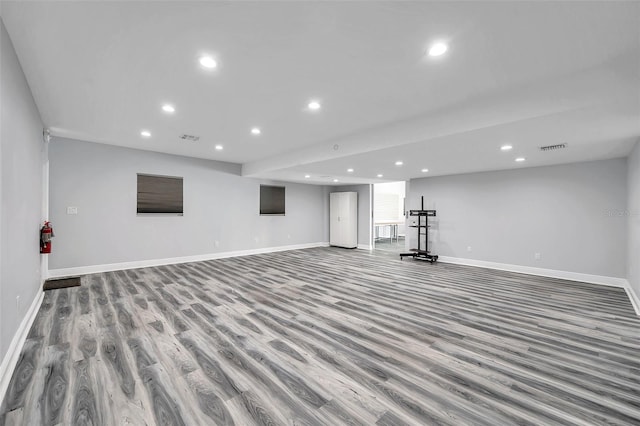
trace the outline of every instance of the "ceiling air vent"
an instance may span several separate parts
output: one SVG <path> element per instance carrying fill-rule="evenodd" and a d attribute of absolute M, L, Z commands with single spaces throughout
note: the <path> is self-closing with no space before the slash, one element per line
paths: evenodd
<path fill-rule="evenodd" d="M 195 142 L 199 141 L 200 137 L 199 136 L 184 134 L 183 134 L 179 136 L 179 138 L 186 141 L 190 141 Z"/>
<path fill-rule="evenodd" d="M 566 143 L 562 143 L 564 144 L 560 144 L 545 146 L 540 147 L 540 150 L 543 151 L 552 151 L 567 148 L 568 144 Z"/>

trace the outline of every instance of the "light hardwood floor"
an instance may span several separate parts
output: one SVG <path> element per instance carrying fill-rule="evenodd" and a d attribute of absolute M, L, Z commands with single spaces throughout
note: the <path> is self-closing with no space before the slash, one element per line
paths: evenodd
<path fill-rule="evenodd" d="M 439 263 L 435 264 L 336 248 L 319 248 L 83 276 L 81 287 L 47 292 L 25 345 L 0 412 L 0 424 L 13 425 L 251 425 L 255 424 L 378 425 L 640 424 L 640 321 L 622 289 Z"/>

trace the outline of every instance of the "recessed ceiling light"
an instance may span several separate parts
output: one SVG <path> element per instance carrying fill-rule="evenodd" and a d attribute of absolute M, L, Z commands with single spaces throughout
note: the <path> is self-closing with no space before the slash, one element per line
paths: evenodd
<path fill-rule="evenodd" d="M 510 145 L 504 145 L 499 148 L 503 151 L 508 151 L 512 149 L 513 147 Z"/>
<path fill-rule="evenodd" d="M 317 101 L 315 100 L 313 100 L 308 103 L 308 108 L 311 110 L 318 110 L 321 108 L 321 104 Z"/>
<path fill-rule="evenodd" d="M 349 168 L 348 170 L 347 168 L 347 172 L 351 173 L 355 171 L 354 170 L 353 168 Z"/>
<path fill-rule="evenodd" d="M 429 56 L 439 56 L 443 54 L 448 50 L 448 46 L 444 43 L 440 42 L 434 44 L 429 48 L 428 52 Z"/>
<path fill-rule="evenodd" d="M 213 69 L 217 67 L 217 62 L 212 57 L 208 56 L 201 56 L 199 60 L 200 64 L 204 67 L 208 69 Z"/>
<path fill-rule="evenodd" d="M 251 129 L 251 134 L 256 135 L 260 135 L 261 133 L 261 129 L 257 127 L 255 127 Z"/>
<path fill-rule="evenodd" d="M 308 175 L 303 176 L 306 178 L 310 178 L 311 176 L 307 174 Z"/>
<path fill-rule="evenodd" d="M 223 146 L 221 145 L 217 145 L 216 144 L 215 149 L 219 151 L 223 150 Z"/>
<path fill-rule="evenodd" d="M 396 161 L 395 164 L 397 166 L 402 166 L 403 164 L 403 162 L 401 161 Z"/>
<path fill-rule="evenodd" d="M 140 132 L 140 135 L 144 137 L 150 137 L 151 135 L 150 131 L 144 130 Z"/>
<path fill-rule="evenodd" d="M 420 170 L 422 171 L 420 172 L 426 173 L 430 170 L 426 168 L 424 168 Z"/>
<path fill-rule="evenodd" d="M 517 162 L 524 162 L 526 159 L 523 157 L 519 157 L 514 160 Z"/>
<path fill-rule="evenodd" d="M 384 176 L 382 174 L 378 174 L 377 176 L 378 178 L 382 178 Z"/>
<path fill-rule="evenodd" d="M 339 180 L 337 179 L 333 179 L 333 182 L 339 182 Z"/>
<path fill-rule="evenodd" d="M 169 104 L 166 104 L 162 106 L 162 110 L 168 113 L 172 113 L 175 112 L 175 107 Z"/>

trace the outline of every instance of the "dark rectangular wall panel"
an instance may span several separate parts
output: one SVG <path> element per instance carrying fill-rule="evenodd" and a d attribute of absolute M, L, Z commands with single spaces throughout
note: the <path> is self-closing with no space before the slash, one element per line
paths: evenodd
<path fill-rule="evenodd" d="M 260 185 L 260 215 L 285 215 L 285 187 L 280 186 Z"/>
<path fill-rule="evenodd" d="M 137 213 L 168 213 L 183 214 L 183 178 L 179 177 L 161 176 L 137 174 Z"/>

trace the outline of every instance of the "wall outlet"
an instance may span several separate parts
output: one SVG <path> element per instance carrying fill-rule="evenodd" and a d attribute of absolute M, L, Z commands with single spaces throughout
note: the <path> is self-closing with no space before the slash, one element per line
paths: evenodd
<path fill-rule="evenodd" d="M 467 247 L 467 252 L 471 252 L 472 251 L 472 247 L 470 246 Z"/>
<path fill-rule="evenodd" d="M 534 255 L 535 260 L 541 260 L 541 253 L 537 252 Z"/>
<path fill-rule="evenodd" d="M 69 206 L 71 207 L 67 207 L 67 214 L 70 215 L 77 215 L 78 213 L 78 208 L 74 206 Z"/>
<path fill-rule="evenodd" d="M 287 237 L 289 239 L 291 239 L 291 234 L 288 234 Z"/>
<path fill-rule="evenodd" d="M 219 247 L 219 242 L 220 241 L 216 240 L 214 242 L 215 247 Z"/>

